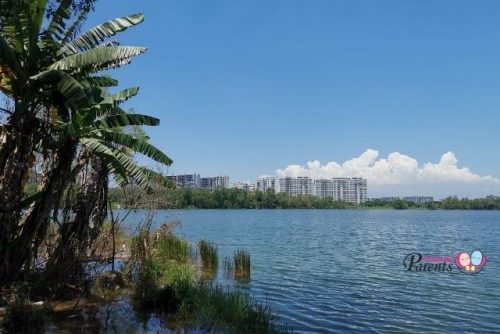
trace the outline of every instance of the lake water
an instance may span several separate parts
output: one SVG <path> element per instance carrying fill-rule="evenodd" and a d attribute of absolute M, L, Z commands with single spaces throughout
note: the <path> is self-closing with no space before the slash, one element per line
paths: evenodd
<path fill-rule="evenodd" d="M 353 210 L 180 210 L 159 212 L 155 221 L 156 226 L 165 220 L 179 218 L 183 224 L 175 232 L 194 243 L 204 239 L 214 242 L 219 248 L 220 257 L 231 256 L 236 247 L 250 250 L 252 267 L 251 280 L 247 283 L 233 283 L 221 279 L 224 283 L 248 292 L 260 302 L 269 304 L 285 323 L 297 333 L 339 332 L 350 331 L 368 332 L 457 333 L 500 332 L 500 211 Z M 461 251 L 471 252 L 478 248 L 488 257 L 483 271 L 474 275 L 463 274 L 455 267 L 447 272 L 408 272 L 402 263 L 406 255 L 415 251 L 430 256 L 454 256 Z M 140 213 L 134 213 L 127 220 L 128 227 L 140 219 Z"/>

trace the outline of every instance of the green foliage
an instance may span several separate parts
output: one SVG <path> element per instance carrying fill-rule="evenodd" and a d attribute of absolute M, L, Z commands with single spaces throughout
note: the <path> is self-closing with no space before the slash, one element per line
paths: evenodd
<path fill-rule="evenodd" d="M 190 257 L 190 247 L 187 242 L 173 235 L 157 235 L 157 239 L 153 247 L 149 246 L 150 241 L 156 236 L 150 235 L 148 231 L 143 229 L 138 235 L 132 238 L 131 249 L 132 268 L 137 268 L 136 276 L 132 280 L 134 283 L 134 298 L 137 303 L 143 307 L 160 307 L 168 309 L 172 307 L 163 298 L 167 295 L 173 298 L 172 293 L 167 291 L 172 284 L 190 284 L 195 281 L 196 275 L 194 265 L 189 261 Z"/>
<path fill-rule="evenodd" d="M 73 74 L 90 74 L 113 68 L 119 67 L 123 65 L 129 64 L 132 58 L 145 52 L 147 48 L 128 46 L 107 46 L 103 47 L 99 47 L 86 51 L 74 54 L 59 60 L 52 64 L 48 69 L 55 70 L 62 70 L 67 71 Z"/>
<path fill-rule="evenodd" d="M 61 52 L 67 55 L 71 55 L 80 51 L 85 51 L 96 47 L 106 39 L 113 36 L 129 27 L 139 24 L 144 20 L 144 14 L 134 14 L 132 15 L 110 20 L 94 27 L 69 43 L 65 47 Z"/>
<path fill-rule="evenodd" d="M 258 304 L 246 294 L 238 291 L 230 291 L 212 283 L 197 280 L 189 243 L 171 234 L 151 234 L 144 228 L 133 240 L 131 250 L 131 258 L 135 260 L 137 272 L 134 287 L 134 297 L 136 304 L 143 310 L 160 310 L 166 313 L 170 319 L 176 320 L 184 326 L 197 328 L 201 327 L 215 332 L 244 333 L 283 333 L 288 332 L 285 328 L 278 325 L 274 316 L 268 306 Z M 213 266 L 217 258 L 217 248 L 206 241 L 200 241 L 199 246 L 203 262 Z M 249 253 L 239 250 L 238 266 L 250 266 Z M 150 241 L 155 239 L 151 246 L 147 246 Z"/>
<path fill-rule="evenodd" d="M 210 209 L 351 209 L 374 208 L 401 209 L 443 209 L 448 210 L 452 209 L 469 210 L 500 210 L 500 196 L 488 196 L 484 198 L 471 199 L 465 198 L 449 197 L 442 200 L 419 204 L 399 199 L 392 201 L 373 200 L 360 204 L 348 203 L 327 198 L 319 198 L 312 196 L 301 196 L 293 197 L 283 193 L 277 193 L 273 191 L 261 192 L 250 192 L 240 189 L 228 188 L 222 188 L 211 191 L 204 189 L 171 189 L 167 192 L 158 193 L 157 196 L 163 198 L 165 203 L 170 203 L 170 206 L 164 208 L 187 208 Z M 118 190 L 109 189 L 115 194 L 113 201 L 123 206 L 132 206 Z"/>
<path fill-rule="evenodd" d="M 289 331 L 275 323 L 277 319 L 272 313 L 269 307 L 258 304 L 248 295 L 238 291 L 229 291 L 218 285 L 213 285 L 209 283 L 200 283 L 192 285 L 181 285 L 177 287 L 181 300 L 179 316 L 183 319 L 188 319 L 197 324 L 201 324 L 216 331 L 220 331 L 232 333 L 285 333 Z"/>
<path fill-rule="evenodd" d="M 205 240 L 201 240 L 198 245 L 202 264 L 204 268 L 208 268 L 213 270 L 217 270 L 218 264 L 218 250 L 216 246 L 210 243 Z"/>
<path fill-rule="evenodd" d="M 229 188 L 221 188 L 211 191 L 204 189 L 171 189 L 167 192 L 158 193 L 157 196 L 162 197 L 165 203 L 172 204 L 167 208 L 188 208 L 211 209 L 291 209 L 314 208 L 354 208 L 358 205 L 335 201 L 325 198 L 319 198 L 312 196 L 305 196 L 293 197 L 283 193 L 274 193 L 274 191 L 260 192 L 248 192 L 241 189 Z M 115 199 L 121 206 L 130 206 L 134 204 L 127 202 L 124 196 L 121 196 L 117 191 Z"/>
<path fill-rule="evenodd" d="M 159 262 L 172 261 L 176 261 L 182 263 L 186 263 L 190 260 L 191 248 L 188 242 L 175 236 L 176 235 L 168 234 L 164 236 L 160 236 L 155 246 L 156 250 L 155 257 Z"/>

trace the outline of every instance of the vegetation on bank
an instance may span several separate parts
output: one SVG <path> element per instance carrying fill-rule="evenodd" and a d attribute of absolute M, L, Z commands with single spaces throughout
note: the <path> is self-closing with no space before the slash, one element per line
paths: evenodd
<path fill-rule="evenodd" d="M 216 245 L 204 240 L 194 245 L 172 234 L 173 224 L 165 225 L 150 233 L 149 227 L 140 229 L 136 234 L 128 235 L 118 228 L 116 234 L 130 252 L 121 271 L 105 271 L 91 278 L 89 282 L 90 290 L 81 295 L 91 300 L 95 297 L 102 298 L 120 287 L 132 292 L 133 310 L 140 321 L 147 323 L 151 314 L 159 314 L 169 321 L 172 330 L 183 330 L 190 329 L 231 333 L 288 333 L 288 329 L 279 323 L 277 318 L 268 306 L 258 303 L 246 293 L 221 286 L 215 279 L 218 269 L 218 253 Z M 15 300 L 7 305 L 6 312 L 0 322 L 0 333 L 3 329 L 9 333 L 43 333 L 46 329 L 46 324 L 51 322 L 53 314 L 51 303 L 33 303 L 40 291 L 32 290 L 35 286 L 26 284 L 24 287 L 12 290 Z M 231 277 L 238 281 L 242 278 L 250 280 L 250 255 L 247 251 L 236 249 L 232 263 L 239 269 L 231 271 Z M 98 239 L 108 245 L 102 249 L 107 254 L 111 237 L 109 229 L 104 229 Z M 105 264 L 99 260 L 99 266 Z"/>
<path fill-rule="evenodd" d="M 167 205 L 162 208 L 174 208 L 183 209 L 187 208 L 210 209 L 346 209 L 369 208 L 408 209 L 434 209 L 457 210 L 500 210 L 500 197 L 494 196 L 472 199 L 465 198 L 459 199 L 453 195 L 442 200 L 419 204 L 399 199 L 388 202 L 379 200 L 370 201 L 360 204 L 348 203 L 327 198 L 320 198 L 312 196 L 303 196 L 293 197 L 283 193 L 277 193 L 273 191 L 261 192 L 249 192 L 241 189 L 231 188 L 222 188 L 211 191 L 204 189 L 182 189 L 172 189 L 167 192 L 161 192 L 156 195 L 162 198 Z M 110 199 L 115 207 L 127 207 L 134 206 L 135 202 L 126 197 L 120 188 L 113 188 L 108 191 Z"/>
<path fill-rule="evenodd" d="M 239 291 L 231 291 L 217 284 L 212 280 L 206 280 L 207 275 L 213 278 L 217 270 L 218 262 L 217 248 L 212 244 L 204 240 L 198 243 L 200 259 L 197 255 L 195 249 L 185 241 L 168 232 L 159 232 L 149 233 L 147 227 L 133 238 L 131 258 L 127 266 L 127 273 L 133 283 L 135 305 L 143 310 L 150 311 L 163 312 L 172 321 L 183 324 L 183 328 L 202 328 L 206 331 L 245 333 L 287 333 L 287 329 L 277 323 L 277 318 L 267 306 L 256 303 L 250 296 Z M 235 254 L 234 263 L 246 262 L 240 265 L 246 273 L 248 279 L 250 276 L 250 254 L 239 249 Z"/>

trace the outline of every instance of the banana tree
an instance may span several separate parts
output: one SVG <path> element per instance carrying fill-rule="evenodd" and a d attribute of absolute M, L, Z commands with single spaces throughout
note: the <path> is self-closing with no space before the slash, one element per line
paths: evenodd
<path fill-rule="evenodd" d="M 88 203 L 79 203 L 79 208 L 92 208 L 92 210 L 77 210 L 74 221 L 67 222 L 62 228 L 63 233 L 59 247 L 50 263 L 56 267 L 73 253 L 72 245 L 86 243 L 89 225 L 99 226 L 105 214 L 91 216 L 94 208 L 106 204 L 107 174 L 112 172 L 118 184 L 124 185 L 131 179 L 143 187 L 148 187 L 150 183 L 169 185 L 165 177 L 149 169 L 137 165 L 129 152 L 142 154 L 164 165 L 169 165 L 173 162 L 169 157 L 146 140 L 124 132 L 123 128 L 129 126 L 159 125 L 159 119 L 146 115 L 126 113 L 119 105 L 137 93 L 138 88 L 130 88 L 113 95 L 104 96 L 101 101 L 92 107 L 79 110 L 72 114 L 69 120 L 65 122 L 61 117 L 54 121 L 54 127 L 58 129 L 60 154 L 56 165 L 51 171 L 39 193 L 35 195 L 29 209 L 20 234 L 12 243 L 11 248 L 20 250 L 11 261 L 11 269 L 20 274 L 22 267 L 29 269 L 30 258 L 40 243 L 34 240 L 42 240 L 50 220 L 50 212 L 56 210 L 66 189 L 75 179 L 82 168 L 90 163 L 94 168 L 95 178 L 89 178 L 91 184 L 82 184 L 83 197 Z M 14 276 L 9 279 L 18 278 Z"/>
<path fill-rule="evenodd" d="M 55 2 L 56 6 L 49 11 L 46 0 L 5 0 L 0 7 L 0 91 L 13 101 L 14 108 L 6 123 L 2 125 L 0 151 L 0 281 L 8 280 L 15 268 L 10 263 L 16 249 L 9 247 L 14 241 L 18 242 L 21 235 L 33 235 L 37 233 L 40 224 L 26 224 L 33 209 L 29 210 L 28 218 L 22 217 L 22 195 L 23 184 L 34 161 L 34 153 L 38 146 L 47 144 L 51 140 L 46 138 L 47 122 L 55 115 L 68 122 L 76 110 L 92 104 L 91 92 L 98 87 L 109 85 L 109 79 L 98 76 L 98 72 L 128 64 L 133 57 L 144 52 L 146 48 L 121 46 L 116 42 L 106 40 L 118 33 L 143 21 L 142 13 L 108 21 L 78 36 L 78 30 L 92 6 L 83 6 L 75 17 L 70 14 L 74 1 L 62 0 Z M 64 161 L 69 161 L 77 143 L 68 139 L 56 152 L 58 163 L 50 170 L 46 179 L 54 179 L 55 175 L 67 175 L 70 171 Z M 64 186 L 51 181 L 41 195 L 49 194 Z M 50 208 L 50 204 L 40 205 L 39 198 L 36 207 Z M 52 196 L 45 196 L 45 201 L 50 201 Z M 43 20 L 47 12 L 49 17 Z"/>

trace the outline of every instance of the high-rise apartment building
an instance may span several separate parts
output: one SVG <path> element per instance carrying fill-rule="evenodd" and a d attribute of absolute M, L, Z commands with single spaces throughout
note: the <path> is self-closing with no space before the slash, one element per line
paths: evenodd
<path fill-rule="evenodd" d="M 308 177 L 285 177 L 278 180 L 277 192 L 285 193 L 291 196 L 300 196 L 313 195 L 314 193 L 313 180 Z"/>
<path fill-rule="evenodd" d="M 269 189 L 271 189 L 277 192 L 278 182 L 276 178 L 277 177 L 265 176 L 267 177 L 262 177 L 257 179 L 256 188 L 258 191 L 265 192 Z"/>
<path fill-rule="evenodd" d="M 201 178 L 201 188 L 203 188 L 211 190 L 218 188 L 228 188 L 229 186 L 229 177 L 227 176 L 216 176 L 214 177 L 207 177 Z"/>
<path fill-rule="evenodd" d="M 364 203 L 367 199 L 367 183 L 366 179 L 360 178 L 332 178 L 333 188 L 333 200 L 346 202 L 353 203 Z"/>
<path fill-rule="evenodd" d="M 231 185 L 231 188 L 234 188 L 244 190 L 248 192 L 254 192 L 255 190 L 255 184 L 244 182 L 236 182 Z"/>
<path fill-rule="evenodd" d="M 264 192 L 268 189 L 273 189 L 277 192 L 285 193 L 291 196 L 300 196 L 313 195 L 322 198 L 331 198 L 337 201 L 342 201 L 352 203 L 364 203 L 367 199 L 367 183 L 366 179 L 360 178 L 343 178 L 321 179 L 314 180 L 308 177 L 290 177 L 280 178 L 266 177 L 257 179 L 257 189 Z"/>
<path fill-rule="evenodd" d="M 175 175 L 167 176 L 167 179 L 171 181 L 177 185 L 177 187 L 182 188 L 200 188 L 201 186 L 201 179 L 199 174 L 185 174 L 181 175 Z"/>
<path fill-rule="evenodd" d="M 314 195 L 321 198 L 332 198 L 333 196 L 333 181 L 328 179 L 316 179 L 318 180 L 314 180 Z"/>

